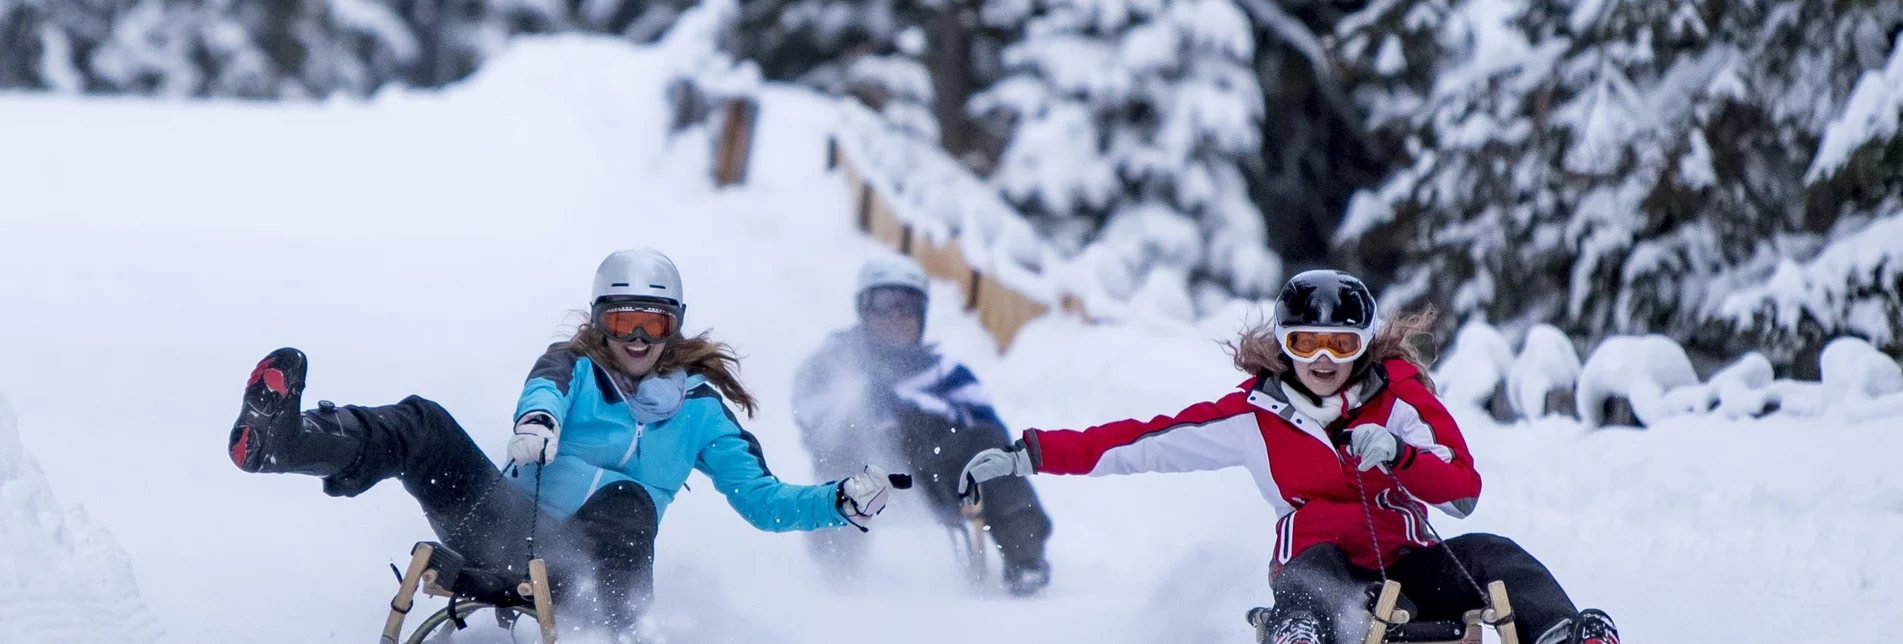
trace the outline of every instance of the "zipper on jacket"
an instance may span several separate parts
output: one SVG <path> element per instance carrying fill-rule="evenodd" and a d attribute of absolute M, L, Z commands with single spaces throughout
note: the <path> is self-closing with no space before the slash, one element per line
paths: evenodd
<path fill-rule="evenodd" d="M 632 400 L 620 386 L 620 384 L 613 373 L 604 371 L 607 380 L 621 399 L 621 403 L 627 408 L 631 421 L 634 426 L 634 435 L 626 453 L 616 467 L 625 466 L 630 459 L 638 455 L 640 442 L 644 432 L 645 424 L 640 422 L 635 415 Z"/>
<path fill-rule="evenodd" d="M 638 454 L 638 450 L 645 427 L 645 425 L 638 422 L 635 423 L 634 435 L 628 448 L 624 456 L 617 465 L 618 468 L 624 466 L 629 462 L 631 458 Z"/>

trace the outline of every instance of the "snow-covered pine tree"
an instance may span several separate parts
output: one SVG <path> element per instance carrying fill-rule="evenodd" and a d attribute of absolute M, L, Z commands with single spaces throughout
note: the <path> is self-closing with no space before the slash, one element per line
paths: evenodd
<path fill-rule="evenodd" d="M 1812 255 L 1839 214 L 1819 207 L 1802 179 L 1825 124 L 1862 72 L 1878 64 L 1903 10 L 1893 4 L 1794 0 L 1595 0 L 1587 2 L 1492 0 L 1419 0 L 1378 5 L 1335 48 L 1345 66 L 1377 72 L 1384 48 L 1369 45 L 1398 35 L 1404 54 L 1409 33 L 1431 28 L 1448 54 L 1426 60 L 1408 56 L 1404 65 L 1430 64 L 1432 84 L 1417 105 L 1409 91 L 1357 94 L 1381 133 L 1400 139 L 1412 160 L 1385 185 L 1358 196 L 1338 238 L 1352 250 L 1400 239 L 1405 259 L 1390 300 L 1446 302 L 1459 317 L 1481 315 L 1512 328 L 1548 321 L 1589 339 L 1615 333 L 1662 331 L 1709 353 L 1734 353 L 1748 345 L 1718 312 L 1732 291 L 1763 279 L 1781 259 Z M 1752 345 L 1788 362 L 1794 352 Z"/>
<path fill-rule="evenodd" d="M 1249 199 L 1240 165 L 1258 150 L 1262 97 L 1250 66 L 1254 42 L 1247 17 L 1229 0 L 997 0 L 986 6 L 988 24 L 1022 24 L 1025 37 L 1002 53 L 1009 75 L 972 100 L 971 109 L 982 118 L 1003 123 L 1011 134 L 991 182 L 1064 251 L 1082 256 L 1106 291 L 1093 296 L 1119 301 L 1140 300 L 1145 310 L 1188 319 L 1228 294 L 1260 297 L 1280 285 L 1281 262 L 1267 250 L 1264 219 Z"/>
<path fill-rule="evenodd" d="M 1805 263 L 1783 258 L 1767 280 L 1726 297 L 1723 313 L 1736 324 L 1742 340 L 1763 346 L 1818 350 L 1839 334 L 1859 336 L 1894 355 L 1903 354 L 1903 169 L 1903 134 L 1899 134 L 1899 120 L 1903 118 L 1903 41 L 1893 34 L 1890 53 L 1883 67 L 1864 71 L 1840 109 L 1832 115 L 1804 178 L 1808 183 L 1806 222 L 1832 221 L 1829 244 Z M 1867 21 L 1857 23 L 1863 31 L 1875 26 Z"/>

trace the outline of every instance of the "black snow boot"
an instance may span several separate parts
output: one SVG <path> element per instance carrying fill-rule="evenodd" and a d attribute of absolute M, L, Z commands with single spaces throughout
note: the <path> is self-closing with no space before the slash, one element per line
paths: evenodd
<path fill-rule="evenodd" d="M 1620 644 L 1615 624 L 1607 614 L 1597 609 L 1588 609 L 1581 612 L 1573 627 L 1573 644 Z"/>
<path fill-rule="evenodd" d="M 1006 561 L 1004 569 L 1004 581 L 1008 592 L 1013 596 L 1024 597 L 1034 595 L 1046 587 L 1050 581 L 1050 568 L 1048 563 L 1040 557 L 1025 561 Z"/>
<path fill-rule="evenodd" d="M 306 414 L 300 411 L 307 364 L 305 354 L 288 346 L 269 353 L 254 369 L 246 386 L 243 407 L 229 437 L 229 454 L 235 465 L 246 472 L 299 473 L 322 477 L 331 476 L 355 463 L 362 454 L 364 442 L 360 432 L 347 431 L 331 406 Z"/>

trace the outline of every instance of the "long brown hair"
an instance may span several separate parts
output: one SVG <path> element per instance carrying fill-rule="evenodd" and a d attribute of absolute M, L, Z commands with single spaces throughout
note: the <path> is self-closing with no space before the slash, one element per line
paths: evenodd
<path fill-rule="evenodd" d="M 1356 362 L 1354 370 L 1358 373 L 1370 365 L 1398 359 L 1407 361 L 1419 370 L 1418 380 L 1431 391 L 1436 388 L 1428 374 L 1428 359 L 1420 345 L 1431 338 L 1430 328 L 1437 316 L 1436 310 L 1429 305 L 1418 311 L 1402 314 L 1385 321 L 1381 329 L 1370 342 L 1368 349 Z M 1263 378 L 1280 377 L 1293 371 L 1293 363 L 1284 352 L 1274 332 L 1272 320 L 1253 324 L 1242 333 L 1238 340 L 1225 343 L 1237 369 L 1252 376 Z"/>
<path fill-rule="evenodd" d="M 739 358 L 731 346 L 711 339 L 709 331 L 691 338 L 679 337 L 666 341 L 652 373 L 666 373 L 680 369 L 705 378 L 718 389 L 725 399 L 740 408 L 751 419 L 757 410 L 757 401 L 743 386 L 738 378 Z M 606 336 L 590 322 L 583 322 L 567 344 L 570 348 L 581 353 L 606 370 L 618 372 L 618 363 L 609 347 Z"/>

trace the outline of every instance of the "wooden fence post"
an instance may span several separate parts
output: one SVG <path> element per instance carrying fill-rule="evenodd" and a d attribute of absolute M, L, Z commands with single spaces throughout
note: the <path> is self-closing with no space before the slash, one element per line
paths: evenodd
<path fill-rule="evenodd" d="M 726 104 L 725 114 L 715 156 L 714 183 L 717 188 L 744 183 L 749 159 L 754 126 L 757 120 L 758 103 L 749 97 L 729 100 Z"/>

